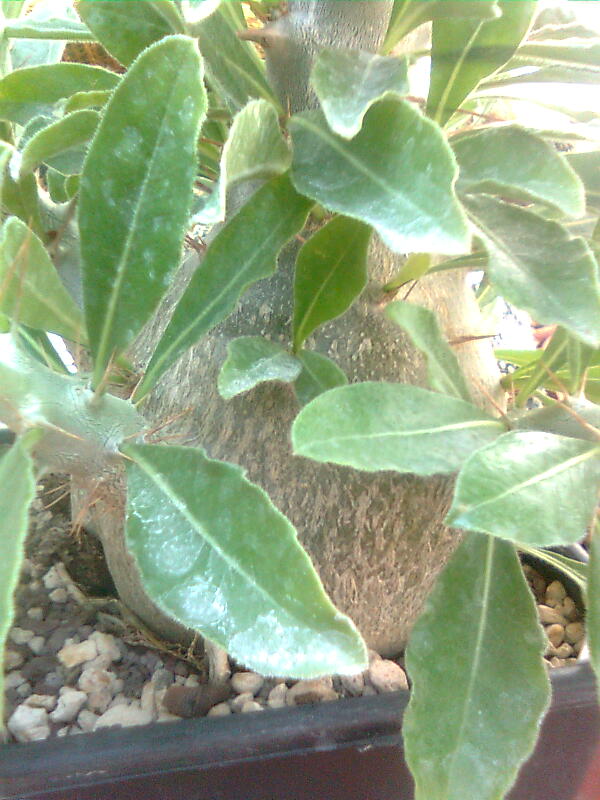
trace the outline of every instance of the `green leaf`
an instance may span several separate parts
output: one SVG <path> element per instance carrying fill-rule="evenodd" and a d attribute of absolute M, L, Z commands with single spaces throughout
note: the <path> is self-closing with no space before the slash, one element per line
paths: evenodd
<path fill-rule="evenodd" d="M 332 462 L 367 471 L 394 470 L 425 475 L 455 472 L 472 452 L 495 439 L 505 430 L 503 425 L 469 403 L 409 385 L 368 382 L 333 389 L 318 397 L 301 410 L 292 427 L 292 441 L 295 454 L 322 462 Z"/>
<path fill-rule="evenodd" d="M 146 50 L 130 68 L 109 102 L 88 154 L 81 179 L 79 211 L 85 311 L 94 363 L 94 385 L 98 385 L 114 353 L 124 349 L 139 332 L 166 290 L 172 272 L 179 262 L 183 237 L 188 220 L 196 164 L 195 145 L 206 108 L 206 96 L 202 81 L 202 63 L 194 41 L 181 35 L 163 39 Z"/>
<path fill-rule="evenodd" d="M 531 555 L 549 565 L 560 572 L 577 585 L 582 593 L 586 591 L 588 576 L 588 565 L 547 549 L 542 548 L 530 547 L 520 544 L 518 549 L 523 552 Z"/>
<path fill-rule="evenodd" d="M 65 189 L 65 175 L 50 167 L 48 167 L 45 178 L 48 189 L 48 191 L 53 202 L 59 204 L 67 202 L 68 198 Z"/>
<path fill-rule="evenodd" d="M 535 0 L 500 0 L 498 4 L 502 12 L 501 18 L 489 20 L 440 18 L 433 21 L 431 60 L 431 78 L 426 112 L 443 126 L 479 82 L 505 64 L 515 52 L 528 31 L 536 5 Z"/>
<path fill-rule="evenodd" d="M 403 721 L 403 733 L 407 760 L 416 784 L 415 800 L 500 800 L 511 787 L 519 768 L 535 747 L 541 719 L 550 701 L 550 686 L 542 658 L 546 640 L 538 621 L 535 605 L 513 546 L 488 536 L 472 534 L 465 538 L 438 579 L 423 612 L 411 632 L 405 661 L 412 681 L 411 699 Z M 506 659 L 506 644 L 515 634 L 515 620 L 519 620 L 519 659 Z"/>
<path fill-rule="evenodd" d="M 385 315 L 406 331 L 415 345 L 427 358 L 428 381 L 431 388 L 437 391 L 470 402 L 471 396 L 455 354 L 447 342 L 440 328 L 436 314 L 428 309 L 406 302 L 398 301 L 386 305 Z"/>
<path fill-rule="evenodd" d="M 61 61 L 65 47 L 66 40 L 54 37 L 60 28 L 66 33 L 68 28 L 71 34 L 77 26 L 81 31 L 81 24 L 78 19 L 71 0 L 36 0 L 34 4 L 28 3 L 27 13 L 6 27 L 13 30 L 18 37 L 10 41 L 10 60 L 13 70 L 47 64 L 54 64 Z M 20 35 L 28 32 L 32 33 L 34 38 L 20 38 Z M 53 38 L 45 38 L 43 33 L 47 33 Z M 89 38 L 90 32 L 83 28 Z"/>
<path fill-rule="evenodd" d="M 246 29 L 245 23 L 235 13 L 235 3 L 222 2 L 218 9 L 195 27 L 201 52 L 206 62 L 208 79 L 232 110 L 239 110 L 254 98 L 264 98 L 279 108 L 279 104 L 266 79 L 264 66 L 251 44 L 240 39 L 237 34 Z"/>
<path fill-rule="evenodd" d="M 485 91 L 496 88 L 535 83 L 581 84 L 583 85 L 600 83 L 600 72 L 587 67 L 575 68 L 576 67 L 550 66 L 529 71 L 524 73 L 521 68 L 510 72 L 503 72 L 492 79 L 482 82 L 480 89 Z"/>
<path fill-rule="evenodd" d="M 87 26 L 76 20 L 65 18 L 31 19 L 29 15 L 4 26 L 4 34 L 8 38 L 76 41 L 95 41 L 95 38 Z"/>
<path fill-rule="evenodd" d="M 400 268 L 389 282 L 384 285 L 383 292 L 391 292 L 399 288 L 409 281 L 419 279 L 429 271 L 432 259 L 430 253 L 412 253 L 406 259 Z"/>
<path fill-rule="evenodd" d="M 293 343 L 295 351 L 299 350 L 305 340 L 318 326 L 343 314 L 363 290 L 367 282 L 367 253 L 372 230 L 369 226 L 346 217 L 339 216 L 334 218 L 314 234 L 301 248 L 298 254 L 295 270 L 293 327 Z"/>
<path fill-rule="evenodd" d="M 347 384 L 348 380 L 344 372 L 329 358 L 317 352 L 302 350 L 296 355 L 302 364 L 302 370 L 294 384 L 294 388 L 299 404 L 303 407 L 320 394 L 333 388 Z"/>
<path fill-rule="evenodd" d="M 516 429 L 542 431 L 567 437 L 586 440 L 595 443 L 599 441 L 596 433 L 580 421 L 600 430 L 600 407 L 584 398 L 569 398 L 566 404 L 560 406 L 556 403 L 531 411 L 522 412 L 517 415 L 511 414 L 511 423 Z"/>
<path fill-rule="evenodd" d="M 583 66 L 600 71 L 600 43 L 597 38 L 570 38 L 565 40 L 543 41 L 532 41 L 523 45 L 509 64 L 509 68 L 521 66 L 561 66 L 565 67 L 578 66 Z"/>
<path fill-rule="evenodd" d="M 312 70 L 311 81 L 331 130 L 343 137 L 350 139 L 360 131 L 365 113 L 378 100 L 388 94 L 394 94 L 401 97 L 409 93 L 408 75 L 406 59 L 379 56 L 360 50 L 341 50 L 325 49 L 319 53 Z"/>
<path fill-rule="evenodd" d="M 67 101 L 65 107 L 65 114 L 72 112 L 90 108 L 95 109 L 101 109 L 105 106 L 111 95 L 111 91 L 83 91 L 73 94 Z"/>
<path fill-rule="evenodd" d="M 591 665 L 594 670 L 598 684 L 600 685 L 600 521 L 596 518 L 590 542 L 590 559 L 588 567 L 588 580 L 586 598 L 586 614 L 585 618 Z"/>
<path fill-rule="evenodd" d="M 293 526 L 272 504 L 264 491 L 247 480 L 239 467 L 207 458 L 200 449 L 171 446 L 127 445 L 123 452 L 134 461 L 127 464 L 128 480 L 127 543 L 138 564 L 147 593 L 162 610 L 226 649 L 238 662 L 261 673 L 307 678 L 330 673 L 352 673 L 365 668 L 367 650 L 350 620 L 333 608 L 305 552 L 300 547 Z"/>
<path fill-rule="evenodd" d="M 511 376 L 515 382 L 518 380 L 519 394 L 517 398 L 517 407 L 524 407 L 528 398 L 539 386 L 544 385 L 555 390 L 560 390 L 552 376 L 566 362 L 568 350 L 569 335 L 564 329 L 559 327 L 552 336 L 547 346 L 531 365 L 527 365 L 526 372 L 528 376 L 521 382 L 521 370 Z"/>
<path fill-rule="evenodd" d="M 594 347 L 600 346 L 600 287 L 597 264 L 589 247 L 581 237 L 571 238 L 567 229 L 554 221 L 546 220 L 527 210 L 506 204 L 491 197 L 483 196 L 464 196 L 463 201 L 482 235 L 489 257 L 488 276 L 508 302 L 529 312 L 534 319 L 543 324 L 558 323 L 586 343 Z"/>
<path fill-rule="evenodd" d="M 83 110 L 74 112 L 47 126 L 30 138 L 20 154 L 19 176 L 22 177 L 27 173 L 35 169 L 43 162 L 50 162 L 53 157 L 75 149 L 79 149 L 91 139 L 97 127 L 100 117 L 97 112 L 90 110 Z"/>
<path fill-rule="evenodd" d="M 18 343 L 21 348 L 35 358 L 41 363 L 53 371 L 66 375 L 71 374 L 50 341 L 46 333 L 21 324 L 19 324 L 15 332 Z"/>
<path fill-rule="evenodd" d="M 158 0 L 138 2 L 114 2 L 114 0 L 80 0 L 77 5 L 79 15 L 103 46 L 122 64 L 126 66 L 130 65 L 143 50 L 164 37 L 173 34 L 179 34 L 184 32 L 183 20 L 177 14 L 175 5 L 168 0 Z M 171 8 L 175 13 L 170 12 Z"/>
<path fill-rule="evenodd" d="M 579 153 L 569 153 L 566 157 L 569 164 L 578 174 L 584 185 L 589 204 L 600 207 L 600 149 L 595 151 Z"/>
<path fill-rule="evenodd" d="M 35 116 L 51 114 L 55 103 L 80 91 L 111 90 L 118 84 L 121 76 L 99 67 L 67 62 L 20 69 L 9 74 L 0 80 L 0 118 L 24 125 Z"/>
<path fill-rule="evenodd" d="M 39 237 L 45 237 L 45 232 L 41 217 L 37 183 L 32 173 L 19 180 L 15 181 L 10 173 L 10 169 L 5 167 L 3 176 L 1 180 L 1 191 L 2 211 L 7 214 L 12 214 L 23 220 Z"/>
<path fill-rule="evenodd" d="M 28 530 L 28 515 L 29 507 L 35 496 L 35 479 L 32 461 L 25 438 L 16 441 L 0 460 L 0 483 L 2 490 L 0 497 L 0 655 L 4 652 L 8 634 L 14 618 L 13 595 L 17 586 L 24 553 L 25 538 Z M 0 731 L 3 727 L 4 713 L 4 698 L 3 671 L 0 667 Z"/>
<path fill-rule="evenodd" d="M 514 541 L 543 546 L 577 542 L 582 538 L 594 512 L 600 478 L 600 444 L 534 431 L 528 432 L 514 431 L 504 435 L 472 455 L 465 463 L 458 477 L 452 506 L 445 521 L 454 527 L 485 532 Z"/>
<path fill-rule="evenodd" d="M 64 287 L 41 241 L 21 220 L 13 217 L 5 221 L 0 238 L 0 310 L 11 318 L 37 329 L 56 333 L 74 341 L 85 341 L 85 329 L 82 314 Z"/>
<path fill-rule="evenodd" d="M 232 340 L 228 345 L 228 356 L 221 369 L 218 379 L 218 392 L 226 401 L 236 395 L 254 388 L 257 384 L 268 381 L 293 382 L 298 376 L 302 368 L 300 362 L 280 345 L 267 340 L 260 336 L 244 336 Z"/>
<path fill-rule="evenodd" d="M 6 19 L 13 19 L 18 18 L 20 14 L 25 0 L 2 0 L 1 4 L 2 14 Z"/>
<path fill-rule="evenodd" d="M 439 128 L 404 100 L 384 99 L 371 107 L 365 116 L 362 129 L 356 137 L 348 141 L 330 131 L 321 111 L 310 111 L 292 116 L 289 126 L 294 146 L 292 174 L 297 190 L 328 208 L 372 225 L 387 245 L 395 252 L 432 251 L 456 254 L 469 249 L 470 236 L 465 217 L 453 191 L 456 169 L 454 158 Z"/>
<path fill-rule="evenodd" d="M 585 211 L 584 188 L 576 173 L 554 147 L 540 137 L 516 126 L 490 128 L 453 140 L 453 149 L 460 168 L 458 192 L 481 192 L 500 195 L 504 199 L 520 201 L 537 200 L 555 207 L 568 216 L 575 217 L 583 215 Z M 514 156 L 518 152 L 518 161 Z"/>
<path fill-rule="evenodd" d="M 227 192 L 233 185 L 255 179 L 267 179 L 286 172 L 291 164 L 291 154 L 289 146 L 282 136 L 276 109 L 266 100 L 255 100 L 250 102 L 236 115 L 221 155 L 219 180 L 202 208 L 194 216 L 194 222 L 211 224 L 225 219 L 226 198 Z"/>
<path fill-rule="evenodd" d="M 583 343 L 573 337 L 568 336 L 568 364 L 570 379 L 567 387 L 571 395 L 577 395 L 584 389 L 586 372 L 592 361 L 600 352 L 598 349 L 594 349 Z"/>
<path fill-rule="evenodd" d="M 134 396 L 136 403 L 150 390 L 167 368 L 205 333 L 224 319 L 233 309 L 245 289 L 253 283 L 272 274 L 276 267 L 276 259 L 283 245 L 303 227 L 312 203 L 296 193 L 291 185 L 288 175 L 284 174 L 271 180 L 257 191 L 247 203 L 222 228 L 209 246 L 200 265 L 181 298 L 147 368 L 146 373 Z"/>

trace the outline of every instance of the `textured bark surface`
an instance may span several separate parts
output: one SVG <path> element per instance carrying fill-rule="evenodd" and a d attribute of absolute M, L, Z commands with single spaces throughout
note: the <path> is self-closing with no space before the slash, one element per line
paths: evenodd
<path fill-rule="evenodd" d="M 334 603 L 353 618 L 370 646 L 385 655 L 398 654 L 434 580 L 458 541 L 441 523 L 450 499 L 451 481 L 447 478 L 422 479 L 390 473 L 368 474 L 298 458 L 291 454 L 290 427 L 299 409 L 290 386 L 267 384 L 225 403 L 216 392 L 216 380 L 230 340 L 242 335 L 262 335 L 272 340 L 290 343 L 294 245 L 285 250 L 275 277 L 257 284 L 243 296 L 236 312 L 175 364 L 141 409 L 152 422 L 160 422 L 189 407 L 191 411 L 165 430 L 179 435 L 175 442 L 203 446 L 210 456 L 245 466 L 248 476 L 268 492 L 276 506 L 292 520 Z M 379 289 L 402 263 L 375 238 L 370 250 L 370 283 L 358 302 L 344 316 L 320 329 L 307 346 L 332 357 L 352 380 L 386 380 L 426 385 L 424 365 L 400 330 L 381 314 L 386 300 Z M 290 2 L 292 13 L 278 21 L 266 42 L 270 76 L 292 111 L 312 103 L 305 85 L 314 52 L 324 45 L 352 46 L 375 50 L 385 31 L 390 8 L 389 2 Z M 482 333 L 477 307 L 460 271 L 425 278 L 411 294 L 411 300 L 437 310 L 448 338 Z M 146 605 L 122 546 L 119 515 L 99 515 L 98 522 L 116 583 L 129 605 L 149 624 L 160 627 L 155 609 Z M 495 364 L 489 343 L 468 343 L 456 351 L 477 395 L 482 386 L 493 394 L 497 383 Z M 135 361 L 143 368 L 176 300 L 198 263 L 194 254 L 184 263 L 173 291 L 138 344 Z"/>

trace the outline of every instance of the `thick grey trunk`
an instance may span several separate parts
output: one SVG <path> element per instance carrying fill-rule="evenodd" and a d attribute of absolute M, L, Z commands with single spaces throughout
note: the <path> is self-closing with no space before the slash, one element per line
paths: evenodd
<path fill-rule="evenodd" d="M 176 441 L 204 446 L 210 456 L 244 465 L 250 478 L 264 488 L 275 503 L 294 523 L 334 603 L 353 618 L 370 646 L 387 655 L 399 652 L 435 578 L 458 541 L 441 523 L 452 492 L 448 478 L 421 479 L 392 473 L 366 474 L 340 467 L 317 464 L 291 454 L 290 427 L 299 407 L 289 386 L 265 385 L 225 403 L 216 392 L 217 373 L 225 358 L 227 343 L 237 336 L 259 334 L 276 341 L 290 342 L 294 245 L 283 253 L 277 275 L 254 286 L 243 298 L 235 314 L 208 335 L 170 370 L 142 410 L 152 421 L 162 421 L 191 406 L 193 410 L 168 429 L 185 437 Z M 425 385 L 424 365 L 400 330 L 383 317 L 381 287 L 399 267 L 400 260 L 375 239 L 370 249 L 370 283 L 358 302 L 341 318 L 321 328 L 309 345 L 333 358 L 352 380 L 385 380 Z M 270 76 L 292 111 L 311 103 L 306 80 L 313 56 L 322 45 L 352 46 L 375 50 L 385 31 L 391 3 L 385 2 L 302 2 L 290 3 L 290 13 L 279 21 L 266 42 Z M 478 309 L 460 271 L 427 278 L 411 293 L 411 300 L 437 310 L 449 339 L 481 333 Z M 120 517 L 100 515 L 99 524 L 116 584 L 134 610 L 150 625 L 157 625 L 156 609 L 145 604 L 122 548 Z M 481 386 L 493 394 L 497 381 L 495 365 L 489 345 L 471 342 L 458 348 L 458 356 L 479 397 Z M 170 309 L 198 262 L 193 255 L 184 264 L 172 294 L 163 305 L 134 357 L 142 367 L 168 318 Z"/>

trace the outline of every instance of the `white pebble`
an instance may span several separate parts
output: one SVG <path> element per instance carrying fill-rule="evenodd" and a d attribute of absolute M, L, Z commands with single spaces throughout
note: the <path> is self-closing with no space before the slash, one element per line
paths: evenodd
<path fill-rule="evenodd" d="M 32 619 L 39 621 L 43 620 L 43 609 L 40 607 L 32 607 L 27 610 L 27 616 Z"/>
<path fill-rule="evenodd" d="M 254 695 L 250 692 L 246 692 L 236 696 L 236 697 L 229 701 L 231 709 L 236 713 L 241 712 L 242 707 L 245 703 L 254 699 Z"/>
<path fill-rule="evenodd" d="M 257 673 L 248 671 L 235 673 L 231 678 L 231 684 L 233 689 L 237 694 L 241 694 L 249 692 L 254 696 L 258 693 L 264 684 L 264 678 Z"/>
<path fill-rule="evenodd" d="M 151 719 L 156 719 L 158 712 L 156 704 L 155 691 L 155 685 L 149 680 L 143 687 L 141 695 L 141 708 L 150 715 Z"/>
<path fill-rule="evenodd" d="M 307 703 L 311 703 L 326 702 L 338 699 L 337 693 L 333 690 L 333 686 L 331 676 L 319 679 L 299 681 L 287 691 L 286 698 L 287 705 L 299 705 Z"/>
<path fill-rule="evenodd" d="M 20 666 L 24 663 L 24 657 L 20 652 L 9 649 L 6 649 L 5 653 L 4 664 L 4 669 L 8 671 L 15 669 Z"/>
<path fill-rule="evenodd" d="M 90 732 L 94 730 L 96 724 L 99 717 L 95 714 L 87 709 L 82 709 L 79 713 L 77 719 L 77 723 L 83 732 Z"/>
<path fill-rule="evenodd" d="M 184 684 L 187 687 L 195 687 L 199 685 L 200 683 L 198 675 L 194 674 L 191 674 L 185 679 Z"/>
<path fill-rule="evenodd" d="M 244 703 L 241 708 L 241 713 L 250 713 L 263 710 L 263 706 L 259 705 L 261 704 L 254 700 L 249 700 Z"/>
<path fill-rule="evenodd" d="M 212 717 L 216 717 L 229 715 L 232 713 L 229 704 L 225 701 L 214 706 L 208 711 L 207 716 Z"/>
<path fill-rule="evenodd" d="M 53 565 L 45 574 L 42 579 L 44 585 L 46 589 L 51 590 L 58 588 L 63 586 L 63 579 L 60 574 L 55 565 Z"/>
<path fill-rule="evenodd" d="M 33 631 L 20 628 L 21 627 L 13 627 L 10 632 L 9 639 L 15 644 L 20 645 L 27 644 L 35 635 Z"/>
<path fill-rule="evenodd" d="M 53 590 L 49 593 L 49 598 L 55 603 L 59 604 L 63 604 L 67 602 L 68 598 L 68 594 L 65 588 L 60 587 Z"/>
<path fill-rule="evenodd" d="M 93 668 L 88 668 L 83 671 L 78 682 L 78 687 L 88 695 L 88 705 L 91 711 L 105 712 L 109 705 L 114 694 L 114 676 L 105 670 Z"/>
<path fill-rule="evenodd" d="M 126 727 L 149 724 L 152 720 L 151 715 L 146 711 L 133 705 L 119 705 L 109 709 L 99 717 L 94 728 L 97 730 L 105 727 L 118 726 Z"/>
<path fill-rule="evenodd" d="M 28 646 L 35 655 L 40 655 L 45 645 L 45 638 L 42 636 L 35 636 L 28 642 Z"/>
<path fill-rule="evenodd" d="M 270 708 L 282 708 L 286 706 L 286 697 L 288 689 L 285 683 L 280 683 L 271 689 L 268 696 L 267 703 Z"/>
<path fill-rule="evenodd" d="M 29 682 L 25 681 L 25 682 L 19 685 L 16 689 L 16 693 L 19 697 L 24 698 L 29 697 L 32 693 L 32 688 Z"/>
<path fill-rule="evenodd" d="M 60 662 L 69 668 L 94 660 L 98 654 L 96 643 L 91 638 L 79 643 L 66 645 L 58 652 L 57 656 Z"/>
<path fill-rule="evenodd" d="M 8 720 L 7 725 L 8 729 L 19 742 L 28 742 L 45 739 L 50 735 L 50 727 L 48 719 L 48 713 L 45 709 L 32 707 L 25 704 L 20 704 L 15 710 Z"/>
<path fill-rule="evenodd" d="M 4 689 L 6 690 L 16 688 L 24 683 L 26 680 L 22 673 L 18 671 L 12 671 L 7 674 L 4 679 Z"/>
<path fill-rule="evenodd" d="M 387 659 L 371 662 L 368 672 L 369 679 L 374 688 L 379 692 L 389 692 L 408 689 L 408 683 L 406 675 L 404 671 L 399 665 L 392 661 Z"/>
<path fill-rule="evenodd" d="M 31 694 L 26 700 L 25 704 L 32 707 L 44 708 L 48 711 L 50 711 L 55 707 L 57 700 L 56 696 L 50 695 Z"/>
<path fill-rule="evenodd" d="M 50 715 L 50 719 L 54 722 L 72 722 L 77 716 L 85 703 L 87 699 L 86 693 L 75 689 L 71 687 L 61 687 L 57 705 L 54 711 Z"/>
<path fill-rule="evenodd" d="M 109 663 L 116 662 L 120 660 L 122 656 L 121 652 L 113 635 L 97 631 L 96 631 L 90 635 L 89 640 L 95 643 L 97 650 L 99 656 L 107 658 Z"/>

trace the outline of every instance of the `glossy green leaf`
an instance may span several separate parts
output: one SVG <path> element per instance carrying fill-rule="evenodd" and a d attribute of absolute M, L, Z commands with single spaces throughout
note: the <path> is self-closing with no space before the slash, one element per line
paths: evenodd
<path fill-rule="evenodd" d="M 586 597 L 586 628 L 591 664 L 594 670 L 599 687 L 600 685 L 600 522 L 597 517 L 592 530 L 592 534 L 590 542 L 590 559 L 588 567 L 588 579 Z"/>
<path fill-rule="evenodd" d="M 390 281 L 383 287 L 383 292 L 391 292 L 399 288 L 409 281 L 419 279 L 429 271 L 432 259 L 430 253 L 412 253 L 406 259 L 400 268 Z"/>
<path fill-rule="evenodd" d="M 95 38 L 87 26 L 76 20 L 66 18 L 32 19 L 30 14 L 23 18 L 10 23 L 4 27 L 4 35 L 9 38 L 77 41 L 95 41 Z"/>
<path fill-rule="evenodd" d="M 20 160 L 19 173 L 20 177 L 33 170 L 43 162 L 47 162 L 55 156 L 74 149 L 79 149 L 92 138 L 100 118 L 97 112 L 90 110 L 75 111 L 41 130 L 30 139 L 20 153 Z"/>
<path fill-rule="evenodd" d="M 207 75 L 210 82 L 232 110 L 241 110 L 252 98 L 264 98 L 279 108 L 279 104 L 266 79 L 264 66 L 251 44 L 240 39 L 237 34 L 246 29 L 245 23 L 235 13 L 235 3 L 222 2 L 218 9 L 195 27 L 201 52 L 206 61 Z"/>
<path fill-rule="evenodd" d="M 504 203 L 491 197 L 483 196 L 465 196 L 463 200 L 475 224 L 480 231 L 489 256 L 488 275 L 505 299 L 516 306 L 529 312 L 534 319 L 543 324 L 558 323 L 586 343 L 594 347 L 600 346 L 600 286 L 597 264 L 589 247 L 581 237 L 571 238 L 567 229 L 556 222 L 543 219 L 530 211 Z"/>
<path fill-rule="evenodd" d="M 542 656 L 547 641 L 538 622 L 535 605 L 513 546 L 488 536 L 472 534 L 465 538 L 438 579 L 421 615 L 411 633 L 406 654 L 406 663 L 412 683 L 411 699 L 403 721 L 403 735 L 407 760 L 416 784 L 414 800 L 500 800 L 511 787 L 519 768 L 535 747 L 541 719 L 550 701 L 550 686 Z M 506 642 L 514 637 L 516 619 L 519 631 L 519 659 L 506 658 Z"/>
<path fill-rule="evenodd" d="M 536 0 L 499 0 L 498 5 L 502 12 L 501 18 L 489 20 L 442 18 L 434 20 L 432 33 L 431 70 L 431 79 L 426 112 L 443 126 L 481 80 L 493 73 L 510 59 L 527 33 L 536 7 Z"/>
<path fill-rule="evenodd" d="M 275 270 L 277 256 L 286 242 L 302 229 L 312 203 L 296 193 L 291 185 L 288 174 L 270 180 L 226 223 L 208 247 L 201 265 L 196 271 L 180 300 L 147 368 L 145 376 L 135 393 L 135 400 L 139 401 L 152 387 L 167 368 L 205 333 L 224 319 L 232 310 L 245 289 L 253 283 L 268 276 Z"/>
<path fill-rule="evenodd" d="M 595 404 L 584 398 L 575 398 L 571 397 L 562 406 L 556 403 L 531 411 L 510 414 L 512 426 L 522 430 L 542 431 L 568 437 L 587 440 L 594 443 L 598 443 L 598 437 L 593 428 L 600 430 L 600 406 Z"/>
<path fill-rule="evenodd" d="M 289 146 L 283 137 L 279 125 L 277 112 L 273 105 L 264 100 L 255 100 L 249 102 L 235 117 L 227 140 L 223 148 L 220 163 L 220 178 L 204 205 L 194 216 L 193 221 L 205 224 L 211 224 L 225 219 L 226 198 L 227 192 L 233 185 L 255 179 L 267 179 L 283 173 L 288 170 L 291 164 L 291 154 Z"/>
<path fill-rule="evenodd" d="M 10 73 L 0 80 L 0 118 L 24 125 L 35 116 L 51 113 L 55 103 L 80 91 L 111 90 L 119 83 L 120 76 L 103 68 L 81 64 L 64 62 L 60 63 L 20 69 Z"/>
<path fill-rule="evenodd" d="M 514 431 L 504 435 L 472 455 L 465 463 L 458 476 L 453 503 L 445 521 L 452 526 L 489 533 L 499 537 L 534 545 L 553 545 L 580 541 L 590 521 L 595 507 L 600 479 L 600 444 L 536 431 Z"/>
<path fill-rule="evenodd" d="M 141 329 L 162 296 L 180 259 L 183 236 L 188 222 L 196 163 L 195 145 L 206 108 L 206 97 L 202 81 L 202 63 L 194 41 L 181 35 L 166 38 L 146 49 L 130 68 L 108 104 L 88 154 L 81 179 L 79 211 L 85 311 L 94 363 L 94 384 L 98 384 L 114 353 L 124 349 Z"/>
<path fill-rule="evenodd" d="M 516 126 L 490 128 L 453 140 L 453 149 L 459 165 L 459 176 L 458 191 L 477 192 L 500 195 L 504 199 L 520 201 L 537 200 L 555 207 L 568 216 L 577 217 L 585 213 L 585 201 L 583 185 L 577 174 L 553 146 L 538 136 Z"/>
<path fill-rule="evenodd" d="M 278 343 L 267 340 L 260 336 L 244 336 L 232 340 L 227 347 L 228 354 L 219 374 L 218 381 L 218 393 L 226 400 L 253 388 L 260 383 L 268 381 L 293 382 L 298 376 L 302 368 L 301 363 Z"/>
<path fill-rule="evenodd" d="M 146 591 L 158 606 L 172 616 L 226 649 L 238 662 L 261 673 L 308 678 L 330 673 L 358 672 L 366 666 L 366 647 L 349 619 L 337 611 L 330 602 L 304 550 L 299 546 L 293 526 L 272 504 L 264 491 L 247 480 L 239 467 L 207 458 L 200 449 L 171 446 L 128 445 L 123 452 L 134 461 L 128 463 L 127 545 L 138 564 Z"/>
<path fill-rule="evenodd" d="M 360 131 L 365 113 L 378 100 L 388 94 L 394 94 L 401 97 L 409 94 L 407 60 L 394 57 L 383 57 L 359 50 L 342 50 L 324 49 L 317 57 L 311 75 L 311 81 L 331 130 L 343 137 L 350 139 Z"/>
<path fill-rule="evenodd" d="M 35 496 L 35 479 L 32 460 L 26 442 L 22 439 L 16 441 L 0 460 L 0 483 L 2 490 L 0 497 L 0 655 L 4 652 L 9 630 L 14 618 L 14 604 L 13 595 L 18 583 L 20 571 L 24 555 L 25 538 L 28 530 L 28 517 L 29 507 Z M 4 716 L 4 692 L 3 669 L 0 668 L 0 732 L 3 726 Z"/>
<path fill-rule="evenodd" d="M 292 440 L 295 453 L 317 461 L 338 463 L 367 471 L 393 470 L 424 475 L 455 472 L 471 453 L 499 436 L 505 429 L 502 424 L 467 402 L 409 385 L 367 382 L 333 389 L 317 397 L 300 412 L 292 427 Z"/>
<path fill-rule="evenodd" d="M 21 220 L 11 217 L 5 222 L 0 235 L 0 310 L 11 318 L 37 329 L 56 333 L 74 341 L 85 341 L 85 329 L 82 314 L 64 287 L 41 241 Z"/>
<path fill-rule="evenodd" d="M 494 19 L 501 15 L 496 0 L 395 0 L 384 44 L 382 48 L 383 52 L 387 53 L 407 34 L 412 30 L 427 21 L 441 18 L 454 17 L 474 17 L 480 19 Z"/>
<path fill-rule="evenodd" d="M 441 331 L 436 314 L 428 309 L 408 302 L 398 301 L 386 305 L 385 315 L 406 331 L 414 344 L 427 357 L 427 369 L 429 386 L 439 392 L 468 401 L 472 399 L 456 356 Z"/>
<path fill-rule="evenodd" d="M 294 384 L 294 389 L 299 403 L 302 407 L 307 404 L 317 396 L 330 389 L 348 384 L 348 380 L 341 368 L 325 355 L 312 351 L 302 350 L 296 355 L 302 365 L 302 369 Z"/>
<path fill-rule="evenodd" d="M 78 13 L 87 26 L 106 49 L 122 64 L 129 66 L 142 50 L 168 35 L 184 33 L 183 21 L 177 13 L 175 4 L 167 0 L 127 0 L 119 2 L 112 0 L 80 0 L 77 5 Z"/>
<path fill-rule="evenodd" d="M 295 269 L 293 328 L 293 343 L 295 351 L 299 350 L 305 340 L 318 326 L 343 314 L 364 289 L 367 281 L 367 253 L 372 230 L 368 225 L 346 217 L 336 216 L 304 243 L 298 254 Z"/>
<path fill-rule="evenodd" d="M 457 170 L 454 158 L 439 128 L 407 102 L 388 98 L 378 102 L 366 113 L 360 133 L 350 141 L 331 132 L 321 111 L 311 111 L 293 115 L 289 125 L 294 147 L 292 174 L 297 191 L 313 198 L 325 207 L 372 225 L 387 245 L 396 252 L 433 251 L 451 254 L 464 252 L 470 248 L 470 236 L 464 214 L 452 190 Z"/>

